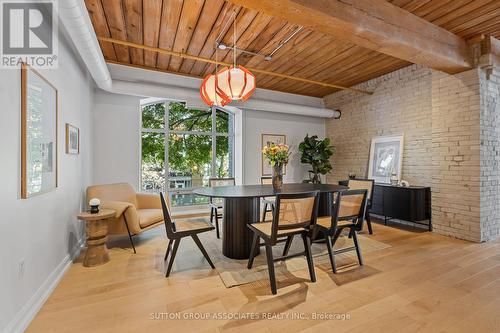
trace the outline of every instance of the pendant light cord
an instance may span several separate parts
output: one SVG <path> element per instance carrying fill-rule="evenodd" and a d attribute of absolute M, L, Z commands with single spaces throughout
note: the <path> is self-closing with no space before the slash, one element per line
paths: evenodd
<path fill-rule="evenodd" d="M 217 73 L 218 69 L 218 50 L 217 41 L 215 44 L 215 62 L 216 60 L 215 67 L 215 74 Z"/>
<path fill-rule="evenodd" d="M 234 15 L 233 28 L 234 26 L 233 33 L 233 56 L 234 60 L 233 67 L 236 68 L 236 15 Z"/>

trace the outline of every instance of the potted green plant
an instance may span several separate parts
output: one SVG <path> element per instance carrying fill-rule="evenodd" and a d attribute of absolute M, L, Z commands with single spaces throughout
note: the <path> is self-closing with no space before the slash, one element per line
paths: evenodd
<path fill-rule="evenodd" d="M 334 147 L 330 145 L 331 141 L 328 137 L 322 140 L 318 139 L 317 135 L 311 136 L 306 135 L 303 142 L 299 143 L 299 150 L 301 154 L 301 163 L 312 165 L 312 170 L 308 171 L 312 174 L 311 180 L 305 181 L 318 184 L 321 182 L 320 174 L 325 175 L 333 169 L 329 159 L 333 154 Z"/>

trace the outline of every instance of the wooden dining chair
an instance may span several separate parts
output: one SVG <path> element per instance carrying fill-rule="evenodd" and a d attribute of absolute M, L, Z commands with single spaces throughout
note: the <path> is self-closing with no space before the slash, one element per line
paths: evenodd
<path fill-rule="evenodd" d="M 262 221 L 266 221 L 266 217 L 269 212 L 272 214 L 274 210 L 275 202 L 275 197 L 265 197 L 261 199 L 264 206 L 262 218 Z M 261 178 L 261 185 L 272 185 L 272 177 L 264 176 L 262 177 Z"/>
<path fill-rule="evenodd" d="M 215 200 L 211 197 L 209 202 L 210 210 L 210 221 L 213 225 L 215 218 L 216 235 L 218 239 L 220 238 L 219 219 L 223 217 L 222 210 L 223 210 L 222 201 L 217 199 Z M 209 186 L 212 187 L 231 186 L 235 186 L 235 178 L 209 178 Z"/>
<path fill-rule="evenodd" d="M 170 259 L 168 262 L 168 266 L 166 270 L 166 277 L 169 277 L 172 267 L 180 242 L 182 238 L 190 236 L 194 241 L 212 268 L 215 269 L 215 267 L 197 235 L 201 233 L 214 230 L 214 226 L 208 222 L 202 219 L 191 219 L 185 222 L 172 222 L 167 204 L 163 193 L 160 193 L 160 197 L 161 201 L 167 237 L 169 240 L 164 259 L 165 263 L 170 254 Z"/>
<path fill-rule="evenodd" d="M 311 228 L 315 223 L 317 217 L 318 205 L 318 191 L 290 194 L 278 194 L 276 197 L 276 203 L 272 222 L 260 222 L 247 225 L 254 233 L 250 256 L 247 267 L 251 270 L 254 260 L 255 252 L 260 243 L 260 238 L 262 238 L 265 246 L 272 295 L 277 293 L 276 281 L 274 267 L 274 262 L 281 261 L 294 257 L 303 256 L 307 258 L 309 272 L 311 281 L 315 282 L 316 280 L 311 249 L 310 234 Z M 288 237 L 301 234 L 303 240 L 304 248 L 304 252 L 273 258 L 272 248 L 277 244 L 279 237 Z"/>
<path fill-rule="evenodd" d="M 335 197 L 332 210 L 332 216 L 319 217 L 315 226 L 314 236 L 319 231 L 324 235 L 333 272 L 337 274 L 337 270 L 334 255 L 355 250 L 358 258 L 359 264 L 363 266 L 363 261 L 361 251 L 358 240 L 356 230 L 358 224 L 363 222 L 365 216 L 367 201 L 367 189 L 359 189 L 357 190 L 350 190 L 338 192 Z M 332 250 L 335 244 L 344 229 L 349 229 L 349 236 L 353 238 L 354 246 L 350 247 L 346 247 L 338 250 Z"/>
<path fill-rule="evenodd" d="M 367 223 L 369 234 L 373 234 L 370 215 L 370 212 L 372 205 L 374 189 L 374 179 L 348 179 L 348 187 L 350 190 L 363 189 L 367 189 L 367 204 L 365 216 L 365 219 Z M 364 221 L 357 226 L 357 231 L 362 231 Z"/>

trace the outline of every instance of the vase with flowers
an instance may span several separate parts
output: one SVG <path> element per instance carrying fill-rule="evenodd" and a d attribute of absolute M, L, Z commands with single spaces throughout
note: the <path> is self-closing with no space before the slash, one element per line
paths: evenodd
<path fill-rule="evenodd" d="M 272 144 L 269 146 L 265 146 L 262 151 L 262 152 L 266 159 L 270 162 L 272 169 L 272 182 L 274 190 L 277 191 L 281 190 L 283 183 L 283 167 L 288 163 L 291 153 L 288 145 L 282 144 L 276 145 Z"/>

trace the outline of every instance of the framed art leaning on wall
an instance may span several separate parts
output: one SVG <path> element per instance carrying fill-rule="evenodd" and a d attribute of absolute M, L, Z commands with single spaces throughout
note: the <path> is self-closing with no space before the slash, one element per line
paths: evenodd
<path fill-rule="evenodd" d="M 402 135 L 376 137 L 372 138 L 371 145 L 369 163 L 368 178 L 380 183 L 390 183 L 391 177 L 393 173 L 399 182 L 401 178 L 403 152 L 404 136 Z"/>
<path fill-rule="evenodd" d="M 22 64 L 21 73 L 21 198 L 26 198 L 49 191 L 57 187 L 58 162 L 57 158 L 58 144 L 57 136 L 58 112 L 58 93 L 55 87 L 35 70 L 26 64 Z"/>

